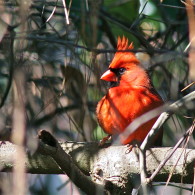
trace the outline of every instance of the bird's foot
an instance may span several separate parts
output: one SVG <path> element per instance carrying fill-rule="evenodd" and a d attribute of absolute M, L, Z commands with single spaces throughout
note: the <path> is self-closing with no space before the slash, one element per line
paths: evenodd
<path fill-rule="evenodd" d="M 105 137 L 101 140 L 100 141 L 98 145 L 101 147 L 109 140 L 111 139 L 111 135 L 109 135 Z"/>
<path fill-rule="evenodd" d="M 138 145 L 136 144 L 127 144 L 126 147 L 127 145 L 127 150 L 125 151 L 125 155 L 126 154 L 130 153 L 133 149 L 134 148 L 138 148 Z"/>

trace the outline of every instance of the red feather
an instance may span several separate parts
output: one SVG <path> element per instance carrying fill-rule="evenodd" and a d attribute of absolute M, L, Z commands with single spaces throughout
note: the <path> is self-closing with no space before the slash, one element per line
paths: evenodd
<path fill-rule="evenodd" d="M 98 103 L 96 112 L 98 121 L 100 125 L 107 134 L 112 135 L 120 135 L 130 123 L 138 117 L 149 111 L 161 106 L 163 102 L 161 98 L 158 94 L 153 87 L 150 79 L 148 75 L 144 69 L 139 65 L 139 61 L 136 57 L 132 52 L 125 52 L 117 51 L 110 65 L 108 70 L 102 75 L 101 79 L 112 83 L 113 87 L 110 88 L 105 96 Z M 125 138 L 121 138 L 121 144 L 131 144 L 136 143 L 141 144 L 144 139 L 157 119 L 157 116 L 142 125 L 131 134 Z M 121 40 L 120 36 L 118 39 L 117 50 L 124 50 L 133 49 L 133 44 L 128 45 L 128 41 L 124 36 Z M 160 133 L 156 139 L 162 139 Z"/>

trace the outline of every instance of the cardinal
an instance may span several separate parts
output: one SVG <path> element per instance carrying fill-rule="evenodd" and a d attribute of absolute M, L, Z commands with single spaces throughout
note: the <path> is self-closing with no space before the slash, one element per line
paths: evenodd
<path fill-rule="evenodd" d="M 131 42 L 130 46 L 127 38 L 124 37 L 120 38 L 119 36 L 117 46 L 117 51 L 107 71 L 101 76 L 101 80 L 109 82 L 110 86 L 107 93 L 99 102 L 96 109 L 96 113 L 99 124 L 102 128 L 108 135 L 104 141 L 108 139 L 111 136 L 118 136 L 125 131 L 126 127 L 134 121 L 138 117 L 162 105 L 163 101 L 159 95 L 154 88 L 147 72 L 140 66 L 140 62 L 136 57 L 134 53 L 127 51 L 123 52 L 122 50 L 128 50 L 133 49 L 133 45 Z M 127 137 L 121 136 L 120 140 L 121 144 L 133 144 L 140 145 L 154 124 L 158 117 L 156 117 L 149 120 L 140 126 L 130 134 Z M 150 145 L 160 145 L 162 140 L 162 133 L 159 133 L 155 138 L 154 142 Z"/>

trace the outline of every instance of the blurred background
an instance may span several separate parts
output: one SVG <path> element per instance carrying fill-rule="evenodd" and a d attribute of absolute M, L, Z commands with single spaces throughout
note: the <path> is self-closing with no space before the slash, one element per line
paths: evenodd
<path fill-rule="evenodd" d="M 125 36 L 134 44 L 135 52 L 141 63 L 148 71 L 155 87 L 165 102 L 172 102 L 179 99 L 194 90 L 194 85 L 183 91 L 182 89 L 192 83 L 195 76 L 195 70 L 189 62 L 189 48 L 193 44 L 192 40 L 194 29 L 190 29 L 188 23 L 195 22 L 186 11 L 186 6 L 193 6 L 177 0 L 168 1 L 148 0 L 79 0 L 26 0 L 22 1 L 8 0 L 0 0 L 0 140 L 8 140 L 28 146 L 33 151 L 36 147 L 35 138 L 39 129 L 46 129 L 53 133 L 55 137 L 61 141 L 96 141 L 102 139 L 105 135 L 97 123 L 95 112 L 97 103 L 106 92 L 107 86 L 100 79 L 101 74 L 106 70 L 114 55 L 118 36 Z M 44 194 L 83 194 L 69 180 L 66 176 L 50 175 L 26 175 L 26 193 L 35 195 Z M 164 131 L 163 146 L 173 146 L 192 124 L 195 113 L 190 104 L 171 117 L 164 125 Z M 0 186 L 2 194 L 10 194 L 12 179 L 11 173 L 0 173 Z M 188 142 L 188 147 L 194 148 L 194 135 Z M 177 189 L 176 194 L 189 194 L 188 190 Z"/>

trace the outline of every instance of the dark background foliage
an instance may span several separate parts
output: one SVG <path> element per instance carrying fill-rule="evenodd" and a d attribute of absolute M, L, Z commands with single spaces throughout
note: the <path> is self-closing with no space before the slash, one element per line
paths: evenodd
<path fill-rule="evenodd" d="M 148 71 L 155 87 L 163 98 L 165 102 L 174 101 L 194 90 L 193 86 L 182 92 L 183 88 L 192 82 L 192 78 L 189 77 L 188 50 L 189 39 L 188 20 L 185 5 L 182 1 L 175 0 L 169 1 L 144 1 L 96 0 L 86 0 L 54 1 L 50 0 L 18 1 L 0 1 L 0 130 L 0 136 L 2 140 L 9 140 L 13 127 L 13 112 L 15 103 L 14 92 L 15 84 L 24 107 L 25 123 L 25 144 L 35 147 L 30 138 L 35 136 L 38 130 L 43 128 L 49 130 L 60 140 L 81 141 L 90 141 L 99 140 L 105 135 L 97 123 L 95 112 L 96 104 L 106 91 L 106 84 L 99 80 L 100 76 L 108 66 L 115 52 L 117 37 L 125 35 L 134 45 L 135 51 L 142 64 Z M 163 146 L 173 146 L 193 122 L 194 112 L 190 106 L 181 110 L 164 124 L 164 133 Z M 37 180 L 42 180 L 42 184 L 38 187 L 35 176 L 29 191 L 33 194 L 52 194 L 50 188 L 45 187 L 51 183 L 52 176 L 45 177 L 37 176 Z M 194 147 L 194 141 L 192 138 L 189 143 L 189 147 Z M 22 121 L 17 117 L 18 123 Z"/>

